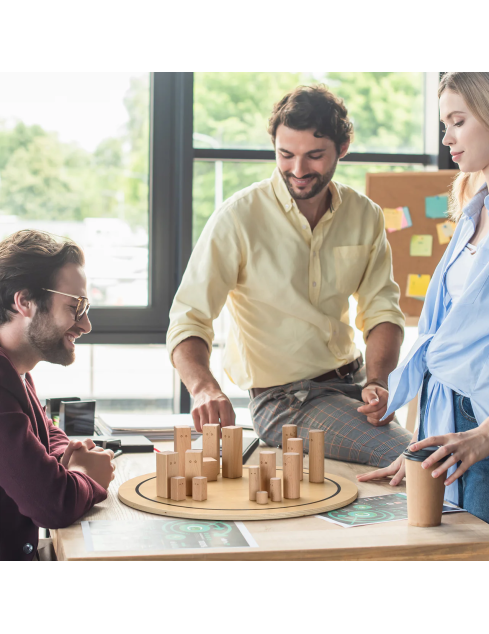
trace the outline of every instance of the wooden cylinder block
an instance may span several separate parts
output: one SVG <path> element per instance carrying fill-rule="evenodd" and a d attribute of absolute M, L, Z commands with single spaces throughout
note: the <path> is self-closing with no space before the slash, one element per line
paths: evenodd
<path fill-rule="evenodd" d="M 185 469 L 186 491 L 187 496 L 192 496 L 192 479 L 197 476 L 202 476 L 203 463 L 202 450 L 188 450 L 185 454 Z"/>
<path fill-rule="evenodd" d="M 217 461 L 218 475 L 220 472 L 220 444 L 221 428 L 220 424 L 207 424 L 202 426 L 203 440 L 203 458 L 213 458 Z"/>
<path fill-rule="evenodd" d="M 272 502 L 278 502 L 282 501 L 282 482 L 281 478 L 270 478 L 270 496 Z"/>
<path fill-rule="evenodd" d="M 167 499 L 171 497 L 171 477 L 178 476 L 179 460 L 179 456 L 177 452 L 164 451 L 156 454 L 156 493 L 158 497 L 166 498 Z"/>
<path fill-rule="evenodd" d="M 182 501 L 186 499 L 186 493 L 185 478 L 182 476 L 171 477 L 171 499 L 175 501 Z"/>
<path fill-rule="evenodd" d="M 289 438 L 287 441 L 286 452 L 299 453 L 300 457 L 300 464 L 299 468 L 300 474 L 300 480 L 303 480 L 303 438 Z"/>
<path fill-rule="evenodd" d="M 276 456 L 275 452 L 269 451 L 261 451 L 260 454 L 260 489 L 270 494 L 270 478 L 276 477 Z"/>
<path fill-rule="evenodd" d="M 300 462 L 298 453 L 285 453 L 283 456 L 284 491 L 284 499 L 296 499 L 300 498 L 300 491 L 299 466 Z"/>
<path fill-rule="evenodd" d="M 233 479 L 242 477 L 242 466 L 243 462 L 242 451 L 242 428 L 235 426 L 227 426 L 222 428 L 222 477 Z"/>
<path fill-rule="evenodd" d="M 322 430 L 309 430 L 309 482 L 314 483 L 324 483 L 324 448 L 325 432 Z"/>
<path fill-rule="evenodd" d="M 263 505 L 268 503 L 268 492 L 266 491 L 258 491 L 256 494 L 256 502 Z"/>
<path fill-rule="evenodd" d="M 197 476 L 192 479 L 192 499 L 198 501 L 205 501 L 207 498 L 207 478 L 203 476 Z"/>
<path fill-rule="evenodd" d="M 297 425 L 291 424 L 286 424 L 282 426 L 282 451 L 285 452 L 287 451 L 287 440 L 290 438 L 297 438 Z"/>
<path fill-rule="evenodd" d="M 248 467 L 249 483 L 249 500 L 256 501 L 256 494 L 259 489 L 260 491 L 260 469 L 258 465 L 251 465 Z"/>
<path fill-rule="evenodd" d="M 190 426 L 175 426 L 174 431 L 174 452 L 179 453 L 179 464 L 178 475 L 185 477 L 185 452 L 191 449 L 191 430 Z"/>

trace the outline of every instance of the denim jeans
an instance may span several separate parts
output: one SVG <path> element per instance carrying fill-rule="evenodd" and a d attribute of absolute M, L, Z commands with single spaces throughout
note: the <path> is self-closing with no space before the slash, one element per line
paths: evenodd
<path fill-rule="evenodd" d="M 458 480 L 459 505 L 475 516 L 489 524 L 489 456 L 471 466 Z M 456 433 L 465 432 L 477 428 L 478 424 L 475 418 L 470 399 L 453 391 L 453 404 Z M 427 387 L 431 374 L 426 372 L 424 379 L 420 405 L 420 423 L 418 439 L 422 440 L 426 437 L 424 430 L 424 416 L 426 408 L 427 394 Z"/>

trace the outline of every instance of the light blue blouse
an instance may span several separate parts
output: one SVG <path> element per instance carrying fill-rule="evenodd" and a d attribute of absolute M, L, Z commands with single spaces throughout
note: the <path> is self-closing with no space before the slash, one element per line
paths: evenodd
<path fill-rule="evenodd" d="M 462 295 L 458 303 L 454 305 L 446 285 L 446 273 L 470 240 L 476 229 L 482 208 L 488 214 L 489 204 L 488 188 L 485 183 L 464 209 L 453 237 L 431 280 L 419 322 L 419 337 L 406 358 L 389 377 L 389 398 L 387 411 L 384 418 L 412 400 L 421 389 L 425 371 L 429 370 L 432 376 L 428 385 L 428 394 L 424 422 L 426 437 L 455 432 L 452 390 L 470 398 L 475 417 L 479 426 L 489 415 L 489 240 L 485 240 L 474 257 L 474 263 Z M 458 503 L 458 486 L 456 481 L 446 489 L 446 497 L 454 503 Z M 455 471 L 455 466 L 448 470 L 449 475 Z"/>

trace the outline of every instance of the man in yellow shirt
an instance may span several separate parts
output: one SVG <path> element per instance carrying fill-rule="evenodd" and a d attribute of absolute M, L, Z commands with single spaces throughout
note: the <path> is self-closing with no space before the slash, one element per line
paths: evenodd
<path fill-rule="evenodd" d="M 227 302 L 232 321 L 224 359 L 226 374 L 243 389 L 249 390 L 252 399 L 250 407 L 256 431 L 269 445 L 280 445 L 282 424 L 294 422 L 308 452 L 308 430 L 324 428 L 326 457 L 380 466 L 389 465 L 409 443 L 410 435 L 391 418 L 381 422 L 387 403 L 387 377 L 397 365 L 405 320 L 399 306 L 399 288 L 393 279 L 390 247 L 386 240 L 382 210 L 366 197 L 332 179 L 339 159 L 347 154 L 353 132 L 344 103 L 322 86 L 296 88 L 275 105 L 268 128 L 276 151 L 277 168 L 271 178 L 254 184 L 231 197 L 211 216 L 195 248 L 171 308 L 167 344 L 171 360 L 194 399 L 193 420 L 198 431 L 205 423 L 235 424 L 232 405 L 208 369 L 213 337 L 212 323 Z M 352 294 L 358 302 L 356 326 L 363 331 L 366 342 L 366 373 L 349 324 L 349 298 Z"/>

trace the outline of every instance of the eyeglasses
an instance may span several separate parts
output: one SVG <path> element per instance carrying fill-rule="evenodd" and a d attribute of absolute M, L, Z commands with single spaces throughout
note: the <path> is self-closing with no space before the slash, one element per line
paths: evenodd
<path fill-rule="evenodd" d="M 50 289 L 44 288 L 42 290 L 70 297 L 77 300 L 78 302 L 76 309 L 75 316 L 75 321 L 79 322 L 86 313 L 88 313 L 90 306 L 90 304 L 87 297 L 81 296 L 77 296 L 65 293 Z"/>

